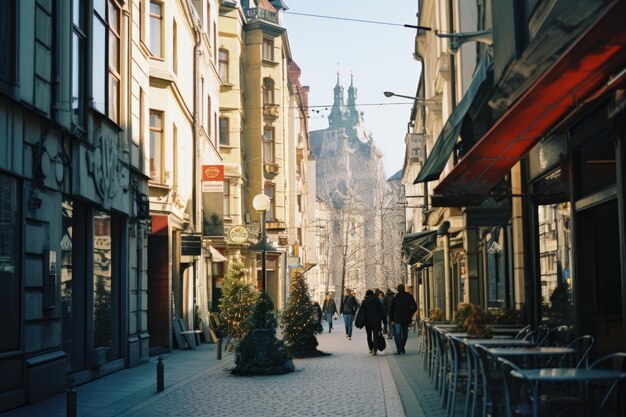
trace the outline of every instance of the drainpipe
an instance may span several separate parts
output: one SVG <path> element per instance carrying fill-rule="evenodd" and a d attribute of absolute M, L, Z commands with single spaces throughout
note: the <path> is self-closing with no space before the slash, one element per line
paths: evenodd
<path fill-rule="evenodd" d="M 201 148 L 197 143 L 199 139 L 198 126 L 198 78 L 199 80 L 198 64 L 201 54 L 200 48 L 201 40 L 200 28 L 196 24 L 194 17 L 190 12 L 190 8 L 194 6 L 188 1 L 185 8 L 187 16 L 194 27 L 194 38 L 195 42 L 194 47 L 193 72 L 193 104 L 192 129 L 193 133 L 192 148 L 193 157 L 192 160 L 192 208 L 193 212 L 192 221 L 192 227 L 194 232 L 198 232 L 198 226 L 202 224 L 198 216 L 198 189 L 197 182 L 199 177 L 197 174 L 198 170 L 199 150 Z M 193 265 L 193 276 L 192 283 L 193 287 L 192 312 L 192 318 L 195 318 L 197 297 L 198 265 L 198 261 L 194 256 Z M 194 326 L 194 319 L 190 325 Z"/>

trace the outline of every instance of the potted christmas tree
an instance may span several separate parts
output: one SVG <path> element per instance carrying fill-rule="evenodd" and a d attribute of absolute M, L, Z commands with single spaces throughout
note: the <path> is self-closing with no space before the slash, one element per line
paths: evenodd
<path fill-rule="evenodd" d="M 247 333 L 237 345 L 235 359 L 235 368 L 230 371 L 236 375 L 277 375 L 294 371 L 294 365 L 283 342 L 276 338 L 277 319 L 273 312 L 274 306 L 271 300 L 266 293 L 262 291 L 256 303 L 252 314 L 246 322 Z"/>

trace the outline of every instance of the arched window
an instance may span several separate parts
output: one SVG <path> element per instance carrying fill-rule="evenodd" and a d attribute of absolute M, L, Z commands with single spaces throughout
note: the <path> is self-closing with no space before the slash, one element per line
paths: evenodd
<path fill-rule="evenodd" d="M 275 103 L 274 98 L 274 81 L 270 78 L 264 78 L 263 81 L 263 104 L 273 104 Z"/>

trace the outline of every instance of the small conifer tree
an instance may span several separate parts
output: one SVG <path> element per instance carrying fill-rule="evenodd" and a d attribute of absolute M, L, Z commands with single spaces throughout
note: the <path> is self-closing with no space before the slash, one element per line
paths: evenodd
<path fill-rule="evenodd" d="M 294 367 L 283 342 L 276 337 L 277 321 L 273 303 L 268 295 L 263 291 L 259 296 L 253 310 L 252 314 L 247 321 L 245 326 L 247 332 L 237 345 L 235 362 L 236 366 L 232 371 L 235 375 L 276 375 L 294 371 Z"/>
<path fill-rule="evenodd" d="M 220 301 L 220 315 L 226 323 L 229 335 L 235 339 L 239 339 L 247 332 L 246 323 L 251 314 L 258 297 L 257 291 L 253 285 L 249 283 L 247 270 L 239 251 L 234 256 L 229 259 L 227 272 L 224 278 L 222 289 L 222 297 Z"/>
<path fill-rule="evenodd" d="M 309 295 L 308 286 L 302 275 L 298 275 L 291 281 L 290 294 L 285 311 L 282 317 L 281 326 L 283 330 L 283 339 L 290 353 L 295 357 L 318 356 L 324 353 L 317 350 L 318 342 L 315 334 L 322 331 L 321 326 Z"/>

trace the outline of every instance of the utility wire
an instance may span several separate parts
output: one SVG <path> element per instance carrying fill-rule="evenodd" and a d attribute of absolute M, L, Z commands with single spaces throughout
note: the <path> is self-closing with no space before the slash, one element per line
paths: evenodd
<path fill-rule="evenodd" d="M 377 21 L 358 19 L 348 18 L 335 16 L 319 15 L 303 13 L 285 11 L 282 13 L 289 14 L 310 17 L 326 19 L 348 21 L 362 23 L 374 24 L 392 26 L 410 28 L 421 30 L 431 31 L 433 28 L 417 25 L 405 24 L 401 24 L 389 22 Z"/>

